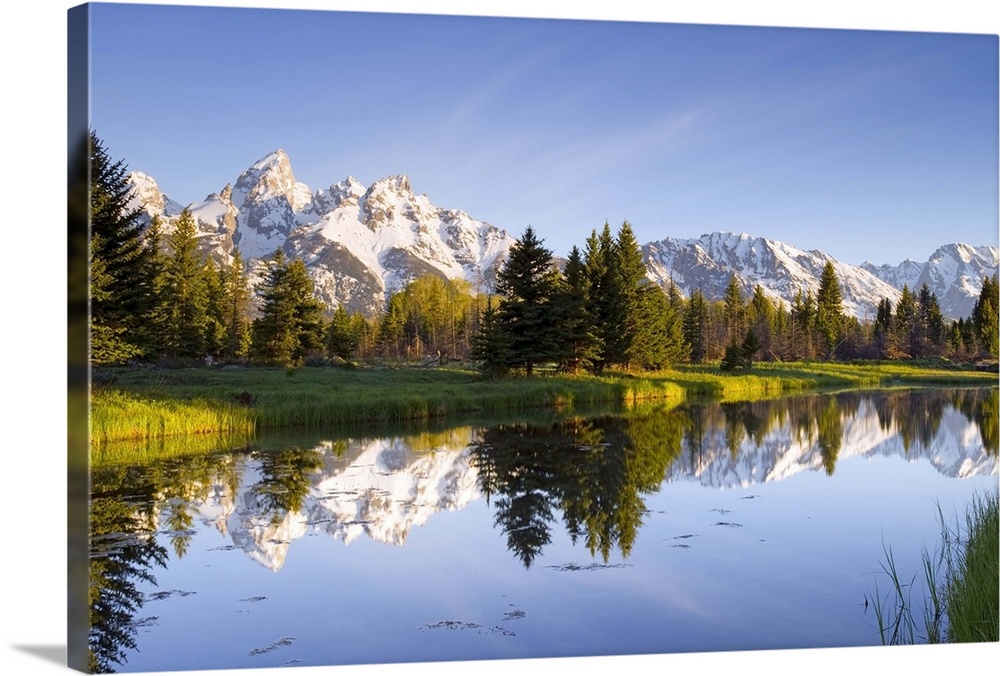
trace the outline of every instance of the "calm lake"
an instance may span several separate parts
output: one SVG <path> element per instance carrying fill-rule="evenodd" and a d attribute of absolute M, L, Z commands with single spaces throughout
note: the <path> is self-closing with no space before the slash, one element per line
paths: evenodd
<path fill-rule="evenodd" d="M 451 428 L 302 435 L 298 438 L 263 437 L 246 447 L 134 466 L 95 467 L 92 474 L 91 582 L 100 592 L 90 641 L 99 667 L 120 672 L 640 654 L 881 645 L 871 598 L 890 589 L 881 567 L 889 548 L 903 578 L 921 577 L 922 554 L 940 546 L 939 509 L 951 523 L 975 496 L 991 494 L 998 486 L 998 401 L 996 389 L 923 389 L 802 396 L 751 403 L 709 403 L 573 416 L 568 414 Z"/>

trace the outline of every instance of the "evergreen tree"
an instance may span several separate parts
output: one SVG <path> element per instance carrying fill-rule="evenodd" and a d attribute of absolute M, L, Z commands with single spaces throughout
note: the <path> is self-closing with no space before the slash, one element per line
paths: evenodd
<path fill-rule="evenodd" d="M 733 344 L 738 342 L 744 334 L 745 330 L 746 309 L 738 277 L 734 273 L 730 277 L 723 299 L 725 308 L 726 338 L 727 344 Z"/>
<path fill-rule="evenodd" d="M 916 335 L 915 327 L 917 316 L 916 298 L 908 286 L 904 284 L 901 295 L 896 304 L 893 330 L 893 348 L 890 355 L 894 357 L 911 357 L 915 355 L 914 339 Z"/>
<path fill-rule="evenodd" d="M 262 302 L 261 315 L 252 323 L 253 353 L 258 362 L 290 366 L 300 364 L 307 355 L 320 352 L 323 347 L 323 305 L 314 295 L 313 284 L 301 260 L 286 261 L 284 254 L 279 248 L 270 262 L 267 274 L 258 290 Z"/>
<path fill-rule="evenodd" d="M 169 259 L 164 250 L 163 222 L 159 215 L 154 215 L 146 231 L 144 241 L 148 251 L 147 271 L 150 282 L 147 309 L 144 320 L 136 328 L 140 336 L 139 342 L 144 348 L 143 358 L 153 362 L 166 353 L 167 345 L 166 341 L 171 329 L 172 318 L 168 288 L 168 271 Z"/>
<path fill-rule="evenodd" d="M 195 221 L 189 210 L 184 208 L 168 240 L 171 252 L 166 269 L 166 294 L 170 317 L 169 327 L 165 342 L 168 356 L 184 358 L 197 358 L 203 356 L 205 347 L 205 337 L 208 324 L 208 298 L 204 257 L 197 251 L 197 233 Z"/>
<path fill-rule="evenodd" d="M 622 318 L 620 314 L 620 296 L 614 269 L 614 241 L 609 224 L 606 221 L 600 234 L 596 230 L 592 232 L 586 243 L 584 258 L 588 282 L 589 298 L 589 313 L 593 319 L 595 335 L 597 339 L 598 353 L 593 362 L 593 372 L 600 374 L 611 364 L 616 340 L 616 333 L 620 333 Z"/>
<path fill-rule="evenodd" d="M 650 284 L 641 287 L 638 292 L 636 307 L 638 318 L 631 348 L 631 363 L 642 368 L 656 370 L 665 368 L 685 358 L 682 319 L 673 308 L 667 295 L 658 286 Z"/>
<path fill-rule="evenodd" d="M 836 347 L 843 335 L 843 319 L 842 294 L 834 266 L 831 261 L 827 261 L 821 274 L 820 283 L 816 298 L 816 310 L 815 323 L 826 357 L 833 358 Z"/>
<path fill-rule="evenodd" d="M 604 337 L 608 361 L 623 365 L 628 369 L 632 364 L 641 361 L 639 353 L 645 351 L 647 346 L 637 344 L 636 337 L 640 334 L 649 335 L 653 332 L 651 328 L 642 324 L 656 322 L 657 318 L 644 312 L 653 310 L 651 302 L 659 306 L 659 298 L 655 296 L 646 296 L 643 287 L 647 284 L 645 267 L 640 248 L 630 224 L 626 219 L 620 227 L 613 246 L 612 287 L 609 291 L 614 302 L 612 318 L 617 330 Z"/>
<path fill-rule="evenodd" d="M 918 295 L 917 304 L 917 316 L 916 327 L 918 352 L 916 356 L 933 356 L 939 354 L 945 340 L 945 329 L 943 316 L 936 296 L 924 282 Z"/>
<path fill-rule="evenodd" d="M 1000 345 L 1000 327 L 998 327 L 998 311 L 1000 311 L 1000 287 L 997 276 L 983 278 L 980 295 L 975 304 L 971 317 L 971 323 L 977 337 L 989 355 L 997 358 Z"/>
<path fill-rule="evenodd" d="M 224 309 L 225 343 L 223 354 L 224 358 L 231 361 L 242 361 L 249 357 L 251 339 L 250 328 L 250 316 L 251 294 L 248 272 L 238 246 L 233 252 L 228 265 L 223 266 L 221 275 L 223 291 Z"/>
<path fill-rule="evenodd" d="M 347 361 L 353 358 L 359 344 L 359 338 L 354 321 L 343 305 L 339 305 L 336 310 L 326 330 L 326 345 L 329 356 Z"/>
<path fill-rule="evenodd" d="M 685 309 L 683 320 L 683 331 L 684 341 L 687 345 L 690 361 L 697 364 L 703 362 L 706 356 L 705 335 L 705 327 L 707 319 L 707 305 L 701 289 L 696 289 L 692 293 Z"/>
<path fill-rule="evenodd" d="M 487 303 L 479 322 L 478 332 L 473 336 L 472 347 L 472 358 L 480 362 L 479 370 L 481 374 L 488 378 L 499 378 L 507 375 L 511 358 L 509 349 L 510 345 L 510 339 L 500 318 L 499 313 L 491 298 L 487 298 Z"/>
<path fill-rule="evenodd" d="M 799 288 L 792 302 L 790 329 L 792 333 L 790 344 L 795 359 L 811 359 L 815 356 L 813 335 L 816 323 L 816 305 L 814 297 L 810 289 L 804 293 Z"/>
<path fill-rule="evenodd" d="M 877 308 L 875 321 L 873 327 L 873 337 L 874 347 L 879 357 L 884 358 L 888 356 L 893 328 L 893 308 L 891 300 L 887 298 L 883 298 L 880 302 Z"/>
<path fill-rule="evenodd" d="M 206 299 L 205 328 L 203 342 L 203 351 L 214 361 L 220 360 L 225 352 L 226 346 L 226 308 L 224 270 L 224 265 L 215 265 L 210 259 L 202 269 L 202 276 Z"/>
<path fill-rule="evenodd" d="M 402 292 L 398 292 L 390 296 L 385 314 L 381 318 L 378 332 L 380 344 L 385 355 L 398 360 L 402 353 L 401 344 L 403 339 L 406 320 L 405 298 Z"/>
<path fill-rule="evenodd" d="M 774 342 L 776 333 L 777 311 L 773 302 L 766 295 L 762 287 L 757 283 L 747 307 L 747 324 L 757 337 L 760 343 L 759 349 L 767 353 L 771 353 L 774 347 Z"/>
<path fill-rule="evenodd" d="M 90 238 L 89 257 L 90 279 L 90 359 L 95 363 L 120 363 L 141 355 L 144 350 L 136 328 L 143 325 L 149 310 L 151 288 L 150 249 L 144 245 L 141 212 L 138 207 L 130 208 L 131 188 L 126 179 L 126 166 L 122 160 L 114 161 L 95 132 L 89 132 L 89 220 Z"/>
<path fill-rule="evenodd" d="M 579 248 L 575 246 L 571 250 L 564 272 L 564 278 L 557 303 L 561 310 L 562 321 L 559 329 L 561 344 L 561 368 L 574 374 L 581 369 L 590 369 L 599 352 L 599 344 L 590 310 L 587 270 Z"/>
<path fill-rule="evenodd" d="M 512 245 L 505 263 L 497 275 L 497 289 L 502 295 L 499 311 L 500 318 L 510 342 L 509 351 L 511 360 L 524 368 L 527 376 L 532 376 L 536 364 L 557 360 L 560 355 L 559 319 L 553 302 L 558 288 L 558 272 L 553 266 L 551 253 L 536 236 L 532 228 L 528 226 L 521 238 Z"/>

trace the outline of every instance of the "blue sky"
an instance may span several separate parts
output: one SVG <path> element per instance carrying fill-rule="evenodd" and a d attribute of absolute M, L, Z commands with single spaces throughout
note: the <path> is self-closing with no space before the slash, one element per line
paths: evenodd
<path fill-rule="evenodd" d="M 96 4 L 92 20 L 91 119 L 113 155 L 155 178 L 168 196 L 187 204 L 234 181 L 242 170 L 277 147 L 289 153 L 296 178 L 316 190 L 351 175 L 366 184 L 391 174 L 408 174 L 414 189 L 439 206 L 460 209 L 518 235 L 529 225 L 561 256 L 607 220 L 615 229 L 627 218 L 642 243 L 668 236 L 693 237 L 717 230 L 743 232 L 826 251 L 845 262 L 924 260 L 943 243 L 997 244 L 998 42 L 993 35 L 665 24 L 643 22 L 437 16 L 322 11 Z"/>

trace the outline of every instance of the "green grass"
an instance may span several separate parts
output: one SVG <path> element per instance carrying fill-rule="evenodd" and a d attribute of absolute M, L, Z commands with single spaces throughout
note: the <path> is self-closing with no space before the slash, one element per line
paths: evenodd
<path fill-rule="evenodd" d="M 976 496 L 968 507 L 963 522 L 957 519 L 954 525 L 949 527 L 940 512 L 942 545 L 935 555 L 923 553 L 922 618 L 914 617 L 914 591 L 918 589 L 915 574 L 907 583 L 896 566 L 890 549 L 884 548 L 885 561 L 881 562 L 883 576 L 889 579 L 890 589 L 884 594 L 879 592 L 877 581 L 873 598 L 877 626 L 883 645 L 947 642 L 951 643 L 994 642 L 1000 640 L 1000 589 L 998 585 L 1000 524 L 998 517 L 998 496 L 995 491 L 990 497 Z"/>
<path fill-rule="evenodd" d="M 657 373 L 589 375 L 550 375 L 485 381 L 469 368 L 303 368 L 291 371 L 279 368 L 212 369 L 203 368 L 170 370 L 133 368 L 103 369 L 95 373 L 91 402 L 91 444 L 213 433 L 249 435 L 259 431 L 296 427 L 309 428 L 447 418 L 459 414 L 527 411 L 545 408 L 561 409 L 603 403 L 629 406 L 648 401 L 706 397 L 730 401 L 766 398 L 788 393 L 823 389 L 928 384 L 996 384 L 995 374 L 907 366 L 899 364 L 771 363 L 755 365 L 753 371 L 736 374 L 721 371 L 717 365 L 685 366 Z"/>

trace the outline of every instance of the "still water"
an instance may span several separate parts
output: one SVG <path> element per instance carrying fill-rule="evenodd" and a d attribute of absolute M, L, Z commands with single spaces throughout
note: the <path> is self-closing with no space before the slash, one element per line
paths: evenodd
<path fill-rule="evenodd" d="M 404 432 L 385 437 L 372 431 L 257 440 L 250 446 L 135 466 L 96 466 L 92 478 L 92 619 L 91 644 L 95 668 L 120 672 L 667 653 L 880 645 L 871 597 L 889 589 L 880 565 L 888 548 L 904 578 L 920 575 L 922 555 L 940 545 L 939 510 L 951 522 L 976 495 L 992 494 L 998 483 L 997 390 L 900 391 L 806 396 L 742 404 L 713 403 Z"/>

